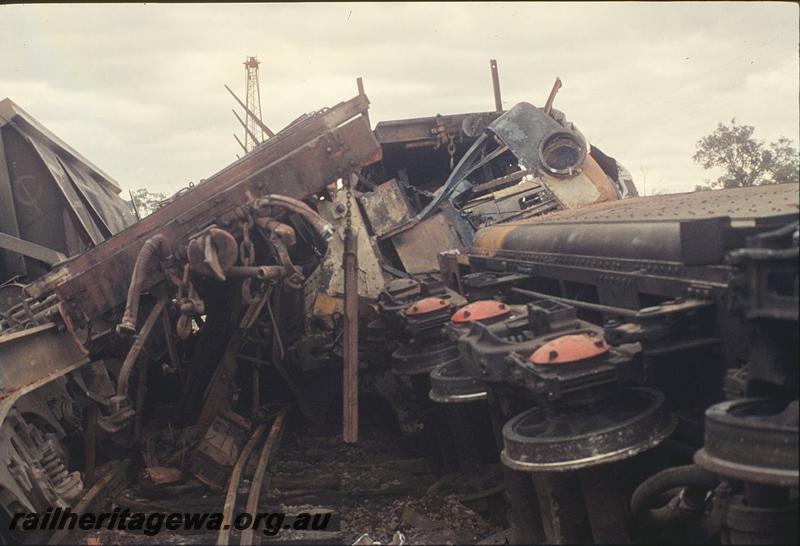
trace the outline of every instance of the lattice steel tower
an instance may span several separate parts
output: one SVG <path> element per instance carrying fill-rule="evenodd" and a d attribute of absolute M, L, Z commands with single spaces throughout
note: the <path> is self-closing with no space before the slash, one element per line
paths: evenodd
<path fill-rule="evenodd" d="M 246 124 L 245 137 L 245 144 L 246 152 L 250 152 L 255 148 L 257 144 L 265 139 L 265 135 L 261 125 L 257 122 L 262 118 L 260 95 L 259 70 L 259 62 L 255 56 L 249 56 L 244 63 L 246 70 L 246 82 L 245 86 L 246 94 L 246 106 L 257 118 L 257 120 L 252 116 L 245 113 Z"/>

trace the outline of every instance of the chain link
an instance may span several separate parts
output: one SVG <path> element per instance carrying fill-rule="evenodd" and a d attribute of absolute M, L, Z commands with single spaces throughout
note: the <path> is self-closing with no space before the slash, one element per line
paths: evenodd
<path fill-rule="evenodd" d="M 352 228 L 352 189 L 351 176 L 349 173 L 344 180 L 344 186 L 346 190 L 346 201 L 345 224 L 345 233 L 350 232 Z"/>
<path fill-rule="evenodd" d="M 241 224 L 242 234 L 243 234 L 242 241 L 239 248 L 241 262 L 245 266 L 250 266 L 254 264 L 255 258 L 255 248 L 250 236 L 250 229 L 251 225 L 250 222 L 243 221 Z"/>

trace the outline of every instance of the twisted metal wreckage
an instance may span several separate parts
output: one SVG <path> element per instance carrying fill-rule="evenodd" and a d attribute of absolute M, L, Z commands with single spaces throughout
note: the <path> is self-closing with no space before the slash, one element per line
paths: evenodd
<path fill-rule="evenodd" d="M 225 513 L 230 515 L 247 458 L 272 422 L 246 506 L 257 506 L 264 470 L 281 436 L 287 406 L 308 422 L 320 422 L 345 404 L 345 439 L 355 440 L 358 396 L 386 401 L 404 434 L 421 428 L 442 473 L 465 472 L 502 460 L 502 487 L 512 542 L 783 542 L 797 538 L 798 188 L 796 184 L 638 198 L 628 171 L 588 142 L 549 101 L 543 110 L 522 102 L 510 110 L 383 122 L 370 129 L 365 95 L 353 99 L 300 118 L 229 167 L 172 197 L 151 215 L 135 223 L 112 180 L 8 100 L 1 102 L 0 176 L 2 272 L 0 291 L 0 490 L 4 516 L 54 506 L 86 508 L 126 479 L 130 462 L 125 450 L 154 441 L 165 449 L 144 459 L 153 480 L 169 481 L 164 467 L 180 466 L 214 491 L 227 491 Z M 361 322 L 362 351 L 357 352 L 356 323 Z"/>

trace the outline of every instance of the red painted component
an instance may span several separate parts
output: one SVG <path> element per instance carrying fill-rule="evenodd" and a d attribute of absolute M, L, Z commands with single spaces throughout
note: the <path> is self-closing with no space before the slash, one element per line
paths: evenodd
<path fill-rule="evenodd" d="M 456 312 L 451 318 L 452 322 L 459 324 L 485 320 L 506 315 L 510 312 L 510 307 L 504 303 L 494 300 L 478 300 L 463 307 Z"/>
<path fill-rule="evenodd" d="M 406 309 L 406 314 L 410 316 L 421 315 L 431 313 L 445 309 L 450 305 L 446 299 L 435 297 L 428 297 L 415 302 Z"/>
<path fill-rule="evenodd" d="M 548 342 L 539 348 L 530 356 L 529 361 L 535 364 L 541 365 L 570 363 L 588 359 L 608 352 L 609 348 L 602 337 L 588 333 L 581 333 L 562 336 Z"/>

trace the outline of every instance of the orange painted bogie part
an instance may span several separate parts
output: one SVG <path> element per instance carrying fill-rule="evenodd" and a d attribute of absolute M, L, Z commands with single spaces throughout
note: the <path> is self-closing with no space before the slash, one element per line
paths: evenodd
<path fill-rule="evenodd" d="M 420 315 L 435 312 L 446 308 L 450 305 L 446 299 L 435 297 L 429 297 L 420 300 L 410 305 L 406 310 L 406 314 L 410 316 Z"/>
<path fill-rule="evenodd" d="M 539 348 L 530 356 L 529 361 L 535 364 L 542 365 L 573 363 L 595 357 L 608 352 L 609 348 L 607 344 L 601 337 L 592 335 L 588 333 L 581 333 L 562 336 L 548 342 Z"/>
<path fill-rule="evenodd" d="M 458 310 L 451 318 L 452 322 L 460 324 L 491 319 L 505 315 L 510 312 L 510 307 L 504 303 L 494 300 L 480 300 L 469 304 Z"/>

